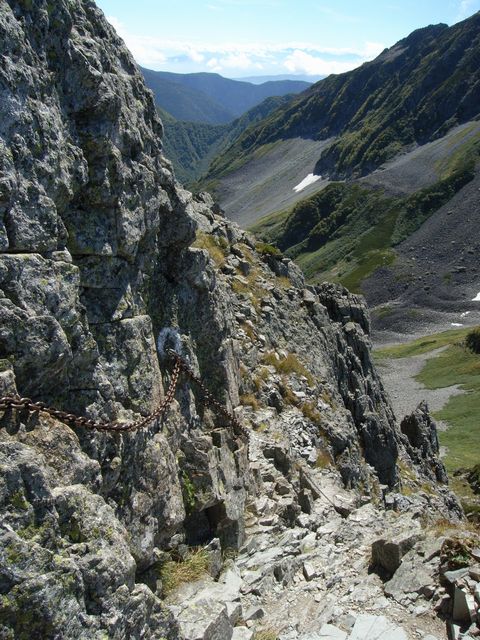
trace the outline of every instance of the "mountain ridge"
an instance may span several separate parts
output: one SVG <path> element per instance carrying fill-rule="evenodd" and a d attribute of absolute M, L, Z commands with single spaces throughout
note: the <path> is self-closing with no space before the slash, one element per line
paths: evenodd
<path fill-rule="evenodd" d="M 315 173 L 338 178 L 368 173 L 410 144 L 424 143 L 445 132 L 454 125 L 466 121 L 479 114 L 480 80 L 477 61 L 480 33 L 480 12 L 455 26 L 434 25 L 417 30 L 371 61 L 352 71 L 336 76 L 331 76 L 313 85 L 300 97 L 293 98 L 290 104 L 274 113 L 252 131 L 244 135 L 221 157 L 214 161 L 208 179 L 215 179 L 227 174 L 232 157 L 245 159 L 263 145 L 294 136 L 317 138 L 339 137 L 322 154 L 314 168 Z"/>
<path fill-rule="evenodd" d="M 287 80 L 283 81 L 271 81 L 256 85 L 251 83 L 229 79 L 217 74 L 205 72 L 201 73 L 183 74 L 152 70 L 141 68 L 148 86 L 153 91 L 157 105 L 179 120 L 198 122 L 205 122 L 211 124 L 224 124 L 235 119 L 267 98 L 293 93 L 301 92 L 310 86 L 308 82 Z"/>

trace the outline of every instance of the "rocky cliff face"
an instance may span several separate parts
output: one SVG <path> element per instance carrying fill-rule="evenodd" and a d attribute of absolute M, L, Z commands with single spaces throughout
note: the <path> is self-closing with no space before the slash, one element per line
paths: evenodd
<path fill-rule="evenodd" d="M 183 377 L 167 417 L 140 432 L 122 436 L 74 430 L 49 417 L 4 411 L 0 426 L 1 486 L 0 634 L 7 638 L 179 638 L 186 633 L 163 603 L 164 589 L 158 577 L 167 552 L 183 553 L 184 544 L 203 544 L 218 538 L 223 549 L 238 549 L 245 541 L 245 505 L 262 491 L 261 460 L 282 475 L 287 490 L 278 510 L 279 527 L 293 527 L 302 510 L 307 511 L 324 472 L 381 501 L 382 486 L 400 487 L 398 458 L 421 478 L 409 460 L 424 464 L 422 429 L 408 442 L 398 427 L 370 357 L 366 311 L 361 300 L 336 287 L 307 288 L 293 263 L 257 252 L 253 239 L 222 217 L 207 194 L 195 198 L 177 184 L 161 148 L 162 127 L 147 89 L 129 53 L 91 0 L 9 0 L 0 3 L 0 87 L 0 394 L 17 393 L 95 419 L 128 419 L 149 413 L 163 399 L 171 368 L 165 350 L 175 347 L 225 407 L 236 412 L 251 433 L 251 446 L 204 407 L 199 396 Z"/>

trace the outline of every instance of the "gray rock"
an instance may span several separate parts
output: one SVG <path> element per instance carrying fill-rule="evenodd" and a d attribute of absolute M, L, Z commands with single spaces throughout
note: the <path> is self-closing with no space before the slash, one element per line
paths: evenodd
<path fill-rule="evenodd" d="M 331 640 L 346 640 L 348 634 L 337 627 L 330 624 L 324 624 L 321 628 L 318 634 L 318 639 Z"/>
<path fill-rule="evenodd" d="M 407 594 L 425 594 L 431 591 L 431 585 L 435 583 L 436 566 L 425 564 L 422 558 L 417 556 L 415 552 L 411 550 L 404 558 L 400 566 L 396 571 L 392 578 L 384 586 L 385 594 L 393 598 L 399 602 L 402 602 Z"/>
<path fill-rule="evenodd" d="M 462 589 L 455 587 L 453 599 L 453 611 L 452 615 L 455 622 L 463 623 L 467 622 L 469 623 L 475 621 L 476 617 L 476 609 L 474 597 Z"/>
<path fill-rule="evenodd" d="M 305 578 L 308 582 L 312 580 L 316 577 L 317 573 L 316 569 L 310 564 L 310 563 L 306 562 L 303 565 L 303 574 Z"/>
<path fill-rule="evenodd" d="M 408 637 L 404 629 L 396 625 L 383 616 L 374 616 L 363 614 L 358 616 L 348 640 L 372 640 L 373 637 L 376 640 L 408 640 Z"/>
<path fill-rule="evenodd" d="M 197 599 L 194 604 L 184 609 L 177 616 L 181 632 L 186 640 L 230 640 L 233 634 L 233 626 L 228 618 L 226 606 L 224 603 L 210 599 Z"/>
<path fill-rule="evenodd" d="M 252 640 L 253 636 L 253 631 L 249 629 L 246 627 L 238 627 L 234 628 L 231 640 Z"/>
<path fill-rule="evenodd" d="M 457 570 L 447 571 L 443 573 L 444 578 L 451 584 L 455 584 L 459 580 L 468 575 L 469 571 L 468 566 Z"/>
<path fill-rule="evenodd" d="M 400 565 L 403 557 L 421 538 L 421 534 L 417 532 L 400 533 L 396 538 L 386 539 L 383 538 L 375 541 L 372 545 L 372 565 L 381 567 L 390 574 L 393 575 Z"/>
<path fill-rule="evenodd" d="M 253 620 L 258 620 L 264 617 L 265 615 L 265 610 L 260 606 L 253 606 L 244 612 L 244 620 L 247 622 Z"/>
<path fill-rule="evenodd" d="M 410 446 L 409 453 L 412 458 L 422 469 L 424 475 L 431 478 L 435 481 L 444 483 L 448 483 L 448 478 L 445 467 L 438 457 L 439 453 L 439 443 L 436 425 L 429 413 L 427 404 L 423 401 L 410 416 L 406 416 L 402 421 L 400 426 L 402 433 L 406 435 Z"/>
<path fill-rule="evenodd" d="M 162 151 L 162 127 L 152 98 L 130 53 L 91 0 L 9 0 L 0 3 L 0 81 L 3 88 L 0 103 L 0 387 L 93 419 L 129 421 L 150 413 L 163 401 L 171 372 L 167 348 L 178 349 L 221 406 L 240 417 L 247 431 L 240 431 L 207 407 L 197 387 L 183 375 L 166 416 L 138 432 L 112 435 L 75 430 L 48 417 L 8 411 L 0 416 L 0 450 L 2 473 L 0 491 L 2 624 L 5 637 L 62 637 L 66 640 L 140 637 L 230 639 L 240 611 L 239 592 L 262 597 L 291 584 L 304 561 L 292 536 L 280 547 L 262 532 L 294 530 L 298 521 L 333 539 L 340 520 L 324 496 L 323 473 L 340 476 L 346 486 L 396 485 L 398 456 L 416 448 L 400 432 L 370 354 L 368 314 L 363 300 L 332 284 L 306 290 L 302 271 L 288 259 L 269 259 L 256 254 L 254 239 L 223 217 L 208 194 L 192 195 L 180 187 Z M 266 502 L 248 549 L 258 557 L 242 566 L 243 584 L 236 574 L 179 590 L 179 601 L 168 609 L 158 596 L 165 550 L 184 550 L 217 538 L 223 550 L 240 548 L 245 540 L 245 496 L 261 498 L 261 473 L 248 460 L 254 458 L 280 487 L 275 499 Z M 321 473 L 298 458 L 303 451 L 311 464 L 320 449 L 338 466 Z M 366 527 L 372 510 L 349 514 L 351 529 Z M 338 552 L 334 543 L 312 545 L 328 564 Z M 262 412 L 238 407 L 249 393 L 262 405 Z M 220 548 L 209 549 L 213 575 L 219 571 Z M 267 425 L 247 441 L 249 414 L 255 426 Z M 327 577 L 334 596 L 343 586 Z M 299 521 L 300 508 L 312 516 Z M 238 266 L 245 275 L 228 275 Z M 28 617 L 20 615 L 28 601 Z"/>

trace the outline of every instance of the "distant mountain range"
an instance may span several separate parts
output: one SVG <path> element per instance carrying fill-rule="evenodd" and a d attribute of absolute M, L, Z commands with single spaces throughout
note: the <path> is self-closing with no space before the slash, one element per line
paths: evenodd
<path fill-rule="evenodd" d="M 260 121 L 273 111 L 290 101 L 291 95 L 268 98 L 231 122 L 224 124 L 213 125 L 208 123 L 192 122 L 178 120 L 165 111 L 159 108 L 164 127 L 164 136 L 163 143 L 166 156 L 173 162 L 177 179 L 186 184 L 191 184 L 206 173 L 213 158 L 221 153 L 227 148 L 249 127 Z"/>
<path fill-rule="evenodd" d="M 329 76 L 279 106 L 260 121 L 247 127 L 233 143 L 211 161 L 210 169 L 199 185 L 212 191 L 228 215 L 244 226 L 252 225 L 257 236 L 274 243 L 300 264 L 311 281 L 333 280 L 366 294 L 370 304 L 398 300 L 405 320 L 410 304 L 456 305 L 460 295 L 471 300 L 478 291 L 478 269 L 475 265 L 480 247 L 476 239 L 480 222 L 478 204 L 480 141 L 480 12 L 453 27 L 441 24 L 417 30 L 373 60 L 348 73 Z M 426 228 L 431 230 L 432 251 L 426 249 Z"/>
<path fill-rule="evenodd" d="M 231 78 L 238 81 L 242 81 L 249 82 L 255 84 L 260 84 L 271 81 L 291 80 L 294 81 L 303 81 L 312 84 L 317 82 L 325 77 L 320 75 L 312 75 L 290 74 L 280 74 L 276 75 L 252 76 L 237 78 Z"/>
<path fill-rule="evenodd" d="M 480 113 L 480 12 L 471 18 L 451 27 L 441 24 L 417 30 L 372 61 L 348 73 L 330 76 L 314 85 L 241 136 L 222 158 L 217 158 L 210 176 L 226 175 L 233 160 L 237 168 L 240 157 L 246 161 L 263 145 L 298 136 L 319 140 L 336 137 L 333 143 L 324 150 L 314 168 L 314 173 L 336 177 L 343 177 L 368 173 L 409 145 L 427 142 L 445 133 L 456 124 L 467 121 Z"/>
<path fill-rule="evenodd" d="M 228 79 L 213 73 L 178 74 L 141 68 L 147 85 L 153 91 L 157 105 L 178 120 L 214 124 L 224 124 L 237 118 L 267 98 L 298 93 L 308 88 L 310 83 L 297 80 L 279 80 L 264 82 L 260 84 Z"/>

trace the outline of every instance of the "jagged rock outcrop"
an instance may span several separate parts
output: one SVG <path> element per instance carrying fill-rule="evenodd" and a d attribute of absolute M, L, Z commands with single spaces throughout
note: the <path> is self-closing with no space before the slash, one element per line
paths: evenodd
<path fill-rule="evenodd" d="M 10 0 L 0 3 L 0 87 L 0 393 L 18 393 L 94 419 L 129 419 L 147 414 L 163 399 L 171 368 L 166 349 L 175 347 L 219 400 L 256 434 L 249 452 L 246 441 L 204 407 L 199 394 L 183 377 L 166 418 L 139 432 L 120 436 L 73 429 L 47 416 L 8 411 L 0 414 L 0 554 L 0 633 L 2 637 L 63 638 L 182 638 L 173 609 L 166 609 L 161 576 L 169 551 L 181 556 L 185 547 L 219 538 L 223 549 L 238 549 L 245 540 L 245 506 L 270 483 L 275 486 L 275 507 L 265 518 L 276 531 L 315 523 L 314 504 L 322 494 L 322 469 L 346 486 L 360 487 L 366 500 L 382 500 L 382 485 L 397 486 L 399 455 L 410 465 L 406 445 L 370 359 L 366 311 L 361 300 L 336 287 L 308 288 L 293 263 L 260 254 L 250 236 L 225 220 L 206 193 L 194 197 L 179 186 L 161 149 L 162 128 L 151 97 L 128 51 L 91 0 Z M 287 585 L 294 570 L 281 560 L 272 579 Z M 344 497 L 336 503 L 335 513 L 350 514 L 355 507 Z"/>
<path fill-rule="evenodd" d="M 413 460 L 421 467 L 425 476 L 430 476 L 432 479 L 441 483 L 448 483 L 448 478 L 446 470 L 439 458 L 439 443 L 436 425 L 429 413 L 427 402 L 422 402 L 411 415 L 404 417 L 400 425 L 402 433 L 406 435 L 410 448 L 410 454 Z"/>

